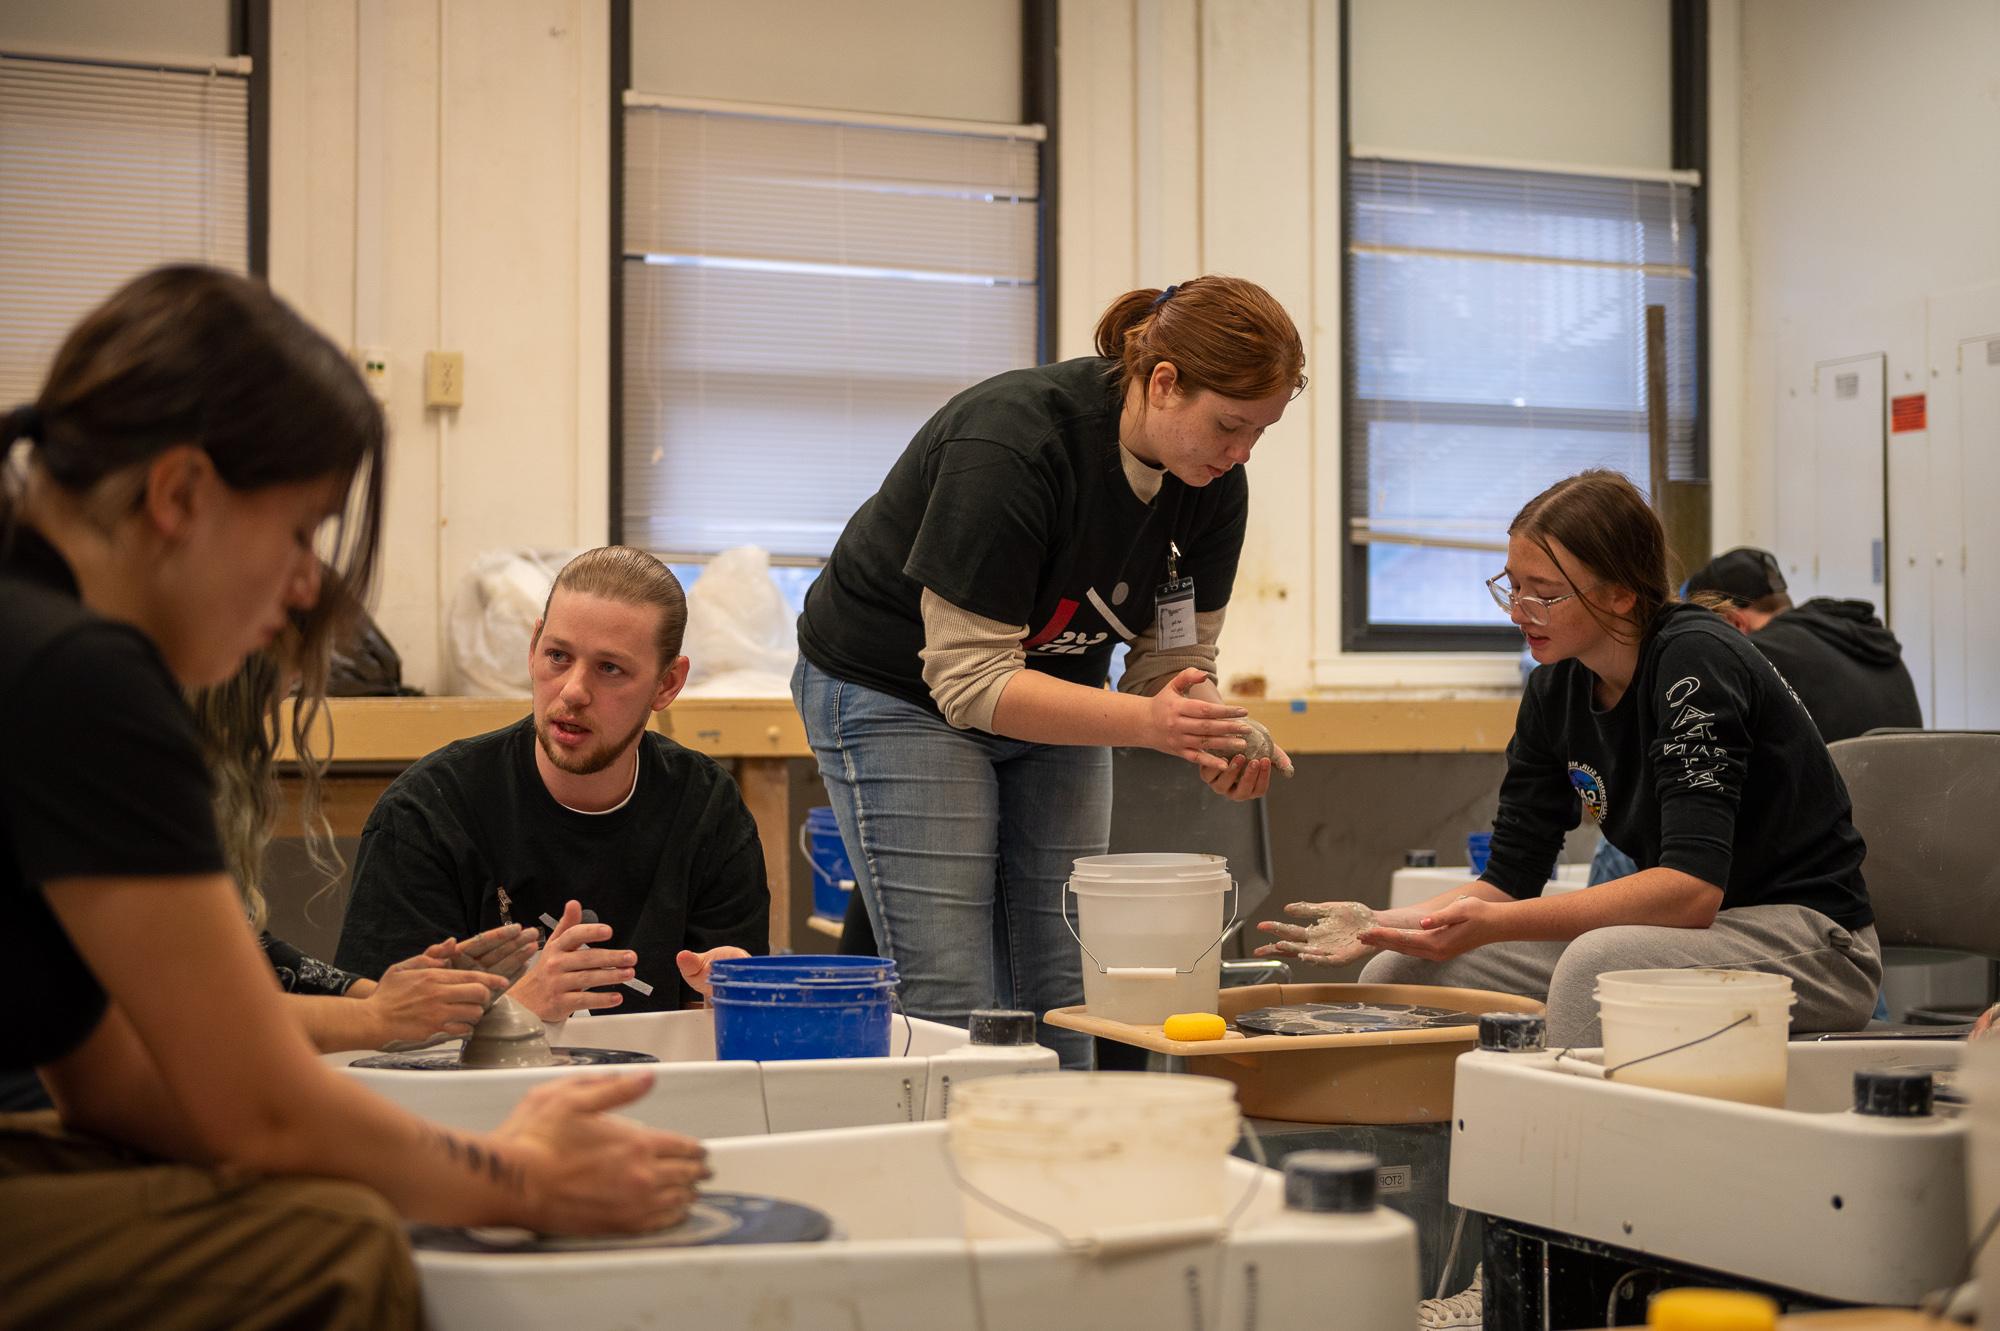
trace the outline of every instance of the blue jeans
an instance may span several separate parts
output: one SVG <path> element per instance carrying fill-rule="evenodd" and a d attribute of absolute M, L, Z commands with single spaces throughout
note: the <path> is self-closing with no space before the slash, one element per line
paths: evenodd
<path fill-rule="evenodd" d="M 903 1007 L 910 1015 L 964 1026 L 973 1009 L 1017 1007 L 1037 1013 L 1083 1002 L 1079 947 L 1063 920 L 1064 886 L 1075 858 L 1107 852 L 1112 798 L 1109 749 L 1038 744 L 955 729 L 926 708 L 827 674 L 801 656 L 791 687 L 882 952 L 897 963 Z M 1038 1025 L 1038 1040 L 1057 1051 L 1068 1069 L 1090 1066 L 1089 1037 Z"/>

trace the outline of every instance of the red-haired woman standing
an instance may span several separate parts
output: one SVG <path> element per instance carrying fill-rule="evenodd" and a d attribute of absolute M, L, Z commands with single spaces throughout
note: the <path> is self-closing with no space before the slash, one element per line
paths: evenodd
<path fill-rule="evenodd" d="M 1223 704 L 1215 685 L 1216 642 L 1235 576 L 1248 510 L 1243 463 L 1303 386 L 1304 346 L 1291 319 L 1267 292 L 1247 281 L 1211 276 L 1114 300 L 1097 327 L 1098 356 L 1001 374 L 954 397 L 920 430 L 875 495 L 855 513 L 805 603 L 793 688 L 882 952 L 896 960 L 911 1014 L 963 1024 L 969 1011 L 999 1003 L 1042 1011 L 1082 1000 L 1077 950 L 1062 922 L 1060 889 L 1074 857 L 1104 853 L 1110 829 L 1110 745 L 1146 746 L 1189 760 L 1216 791 L 1239 800 L 1264 794 L 1275 758 L 1244 759 L 1242 709 Z M 1087 1062 L 1087 1042 L 1071 1033 L 1043 1032 L 1071 1066 Z M 1104 690 L 1113 649 L 1131 649 L 1117 693 Z"/>

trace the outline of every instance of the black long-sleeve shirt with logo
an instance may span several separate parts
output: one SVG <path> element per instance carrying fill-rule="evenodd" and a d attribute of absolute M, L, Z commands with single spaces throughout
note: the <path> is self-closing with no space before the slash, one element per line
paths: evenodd
<path fill-rule="evenodd" d="M 1485 880 L 1516 898 L 1538 895 L 1552 870 L 1564 836 L 1586 814 L 1642 868 L 1675 868 L 1723 889 L 1722 908 L 1785 903 L 1808 906 L 1849 929 L 1874 921 L 1861 871 L 1865 845 L 1851 821 L 1850 797 L 1812 720 L 1778 670 L 1728 623 L 1699 606 L 1667 607 L 1642 646 L 1638 667 L 1624 695 L 1609 710 L 1595 706 L 1593 673 L 1573 658 L 1539 668 L 1531 675 L 1520 706 Z"/>

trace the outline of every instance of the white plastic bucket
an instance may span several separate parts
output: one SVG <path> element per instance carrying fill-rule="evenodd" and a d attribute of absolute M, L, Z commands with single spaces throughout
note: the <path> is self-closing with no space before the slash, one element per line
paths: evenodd
<path fill-rule="evenodd" d="M 1216 1011 L 1220 984 L 1219 942 L 1234 918 L 1223 919 L 1224 895 L 1233 885 L 1224 857 L 1202 854 L 1143 853 L 1078 857 L 1065 890 L 1076 894 L 1086 1011 L 1094 1017 L 1137 1025 L 1159 1025 L 1175 1013 Z"/>
<path fill-rule="evenodd" d="M 1608 972 L 1598 976 L 1596 994 L 1602 1020 L 1604 1068 L 1610 1080 L 1777 1108 L 1785 1106 L 1789 1012 L 1795 1001 L 1789 977 L 1754 971 L 1719 969 L 1664 969 Z"/>
<path fill-rule="evenodd" d="M 1060 1235 L 1072 1239 L 1130 1227 L 1224 1219 L 1228 1160 L 1241 1127 L 1232 1084 L 1221 1079 L 1136 1072 L 1022 1074 L 975 1081 L 955 1091 L 948 1114 L 948 1144 L 959 1179 L 968 1238 Z"/>
<path fill-rule="evenodd" d="M 2000 1205 L 2000 1035 L 1990 1035 L 1966 1043 L 1957 1084 L 1968 1100 L 1968 1237 L 1977 1239 Z M 1983 1294 L 1978 1325 L 1981 1331 L 2000 1331 L 2000 1295 L 1992 1291 L 2000 1291 L 2000 1237 L 1991 1237 L 1980 1251 L 1974 1272 Z"/>

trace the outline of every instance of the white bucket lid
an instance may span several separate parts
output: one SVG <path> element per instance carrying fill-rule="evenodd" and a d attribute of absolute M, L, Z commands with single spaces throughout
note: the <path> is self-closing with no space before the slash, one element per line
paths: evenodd
<path fill-rule="evenodd" d="M 1080 895 L 1195 895 L 1226 890 L 1230 880 L 1225 856 L 1193 853 L 1121 853 L 1076 858 L 1069 886 Z"/>
<path fill-rule="evenodd" d="M 1682 968 L 1604 972 L 1597 977 L 1596 997 L 1601 1001 L 1692 1006 L 1724 1004 L 1781 1005 L 1788 1008 L 1796 1002 L 1790 977 L 1760 971 L 1714 968 Z"/>

